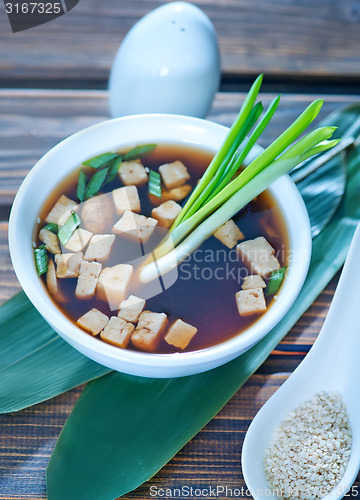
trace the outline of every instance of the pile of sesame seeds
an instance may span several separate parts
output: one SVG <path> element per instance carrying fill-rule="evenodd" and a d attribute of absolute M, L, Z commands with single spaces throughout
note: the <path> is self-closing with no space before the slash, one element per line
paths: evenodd
<path fill-rule="evenodd" d="M 286 418 L 276 430 L 269 446 L 266 450 L 264 460 L 265 475 L 272 489 L 282 498 L 315 500 L 325 496 L 338 484 L 344 473 L 348 463 L 351 451 L 351 431 L 348 415 L 341 396 L 337 393 L 322 393 L 316 395 L 309 401 L 302 404 L 296 409 L 288 414 Z"/>

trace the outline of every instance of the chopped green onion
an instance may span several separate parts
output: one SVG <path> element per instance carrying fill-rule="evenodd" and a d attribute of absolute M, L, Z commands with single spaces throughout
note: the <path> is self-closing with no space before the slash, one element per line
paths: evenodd
<path fill-rule="evenodd" d="M 80 170 L 78 178 L 77 193 L 77 198 L 78 198 L 80 202 L 83 202 L 85 200 L 86 188 L 86 184 L 87 180 L 86 175 L 83 170 Z"/>
<path fill-rule="evenodd" d="M 42 245 L 34 249 L 34 255 L 36 267 L 37 272 L 39 276 L 46 273 L 48 269 L 48 255 L 45 244 Z"/>
<path fill-rule="evenodd" d="M 91 178 L 88 184 L 86 192 L 86 199 L 90 198 L 97 194 L 100 190 L 104 183 L 107 175 L 109 171 L 109 167 L 104 169 L 103 169 L 96 172 Z"/>
<path fill-rule="evenodd" d="M 59 233 L 58 232 L 58 225 L 54 223 L 49 223 L 42 228 L 45 229 L 54 233 L 55 234 Z"/>
<path fill-rule="evenodd" d="M 78 215 L 73 211 L 72 212 L 69 218 L 65 223 L 60 229 L 58 233 L 58 237 L 61 243 L 62 243 L 65 247 L 68 242 L 75 231 L 79 226 L 81 222 L 81 221 Z"/>
<path fill-rule="evenodd" d="M 283 281 L 286 272 L 287 266 L 284 266 L 284 267 L 280 269 L 275 271 L 271 274 L 265 290 L 265 295 L 267 296 L 275 294 L 279 289 Z"/>
<path fill-rule="evenodd" d="M 238 146 L 237 141 L 238 137 L 242 130 L 255 104 L 255 101 L 261 86 L 263 75 L 261 74 L 254 82 L 241 108 L 237 117 L 232 125 L 228 134 L 219 150 L 213 159 L 186 203 L 177 218 L 172 228 L 175 228 L 186 216 L 195 201 L 212 179 L 218 169 L 224 161 L 227 163 L 231 160 Z"/>
<path fill-rule="evenodd" d="M 121 155 L 119 157 L 115 159 L 109 167 L 110 170 L 109 171 L 108 176 L 106 180 L 106 183 L 109 183 L 113 181 L 116 177 L 120 168 L 123 159 Z"/>
<path fill-rule="evenodd" d="M 92 158 L 82 163 L 85 165 L 96 169 L 97 169 L 101 168 L 105 166 L 110 162 L 120 155 L 117 154 L 119 153 L 106 153 Z"/>
<path fill-rule="evenodd" d="M 260 114 L 261 104 L 254 104 L 263 79 L 261 74 L 253 84 L 243 104 L 237 117 L 223 143 L 170 229 L 175 255 L 164 241 L 155 250 L 157 260 L 156 265 L 146 263 L 140 273 L 140 279 L 145 282 L 155 278 L 159 270 L 163 274 L 172 269 L 174 256 L 179 263 L 197 248 L 222 225 L 255 197 L 259 195 L 280 177 L 313 155 L 333 147 L 338 142 L 330 139 L 335 129 L 334 127 L 321 127 L 306 135 L 293 144 L 316 117 L 322 106 L 323 100 L 313 101 L 298 118 L 271 144 L 244 169 L 241 169 L 243 162 L 270 121 L 279 103 L 279 97 L 274 100 L 251 134 L 244 146 L 239 148 L 244 136 L 249 133 Z"/>
<path fill-rule="evenodd" d="M 139 157 L 152 152 L 156 147 L 158 145 L 154 144 L 146 144 L 148 145 L 143 145 L 137 146 L 128 151 L 124 156 L 124 161 L 128 161 L 138 159 Z"/>
<path fill-rule="evenodd" d="M 162 193 L 161 186 L 161 177 L 159 173 L 152 170 L 149 170 L 149 180 L 148 187 L 149 193 L 157 197 L 161 198 Z"/>

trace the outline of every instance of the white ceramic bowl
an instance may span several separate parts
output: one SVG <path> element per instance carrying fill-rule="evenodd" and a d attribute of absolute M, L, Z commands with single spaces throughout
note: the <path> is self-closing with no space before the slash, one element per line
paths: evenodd
<path fill-rule="evenodd" d="M 137 115 L 103 122 L 77 133 L 63 141 L 46 154 L 34 167 L 27 176 L 19 189 L 12 208 L 9 226 L 9 240 L 11 257 L 18 280 L 34 306 L 58 334 L 76 349 L 90 358 L 112 369 L 130 374 L 151 377 L 175 377 L 193 374 L 212 369 L 240 355 L 259 341 L 283 318 L 294 302 L 302 286 L 308 270 L 311 250 L 310 226 L 306 209 L 298 190 L 288 176 L 284 176 L 271 186 L 271 191 L 282 211 L 287 229 L 292 257 L 285 280 L 276 301 L 263 316 L 244 332 L 229 340 L 210 348 L 195 352 L 167 354 L 150 354 L 121 349 L 102 342 L 81 330 L 62 313 L 50 298 L 36 272 L 33 259 L 32 240 L 35 221 L 44 202 L 60 181 L 64 179 L 86 159 L 110 150 L 129 147 L 138 144 L 167 142 L 198 146 L 214 152 L 219 148 L 228 130 L 226 127 L 205 120 L 173 115 Z M 257 156 L 261 147 L 252 154 Z"/>

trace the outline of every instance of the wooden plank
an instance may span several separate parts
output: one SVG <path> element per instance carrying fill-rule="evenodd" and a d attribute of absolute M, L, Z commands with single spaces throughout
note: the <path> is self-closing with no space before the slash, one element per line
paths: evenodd
<path fill-rule="evenodd" d="M 352 78 L 360 76 L 360 34 L 359 25 L 360 21 L 358 0 L 313 1 L 307 0 L 258 0 L 255 5 L 252 0 L 200 0 L 195 3 L 206 12 L 213 22 L 218 34 L 221 51 L 223 73 L 227 75 L 248 76 L 263 72 L 267 75 L 296 77 L 309 76 L 317 77 Z M 19 81 L 23 86 L 25 79 L 70 82 L 106 82 L 115 53 L 125 34 L 138 19 L 164 2 L 157 0 L 124 0 L 117 2 L 110 0 L 83 0 L 68 14 L 42 26 L 13 35 L 5 14 L 0 17 L 0 72 L 3 81 L 10 80 Z"/>
<path fill-rule="evenodd" d="M 60 141 L 83 128 L 102 121 L 108 118 L 107 91 L 72 91 L 0 90 L 0 207 L 9 207 L 23 178 L 40 157 Z M 271 141 L 317 96 L 307 95 L 284 95 L 275 119 L 263 135 L 260 142 L 264 146 Z M 237 93 L 218 93 L 208 119 L 227 125 L 232 123 L 241 105 L 244 95 Z M 357 96 L 330 96 L 326 96 L 326 102 L 321 113 L 321 117 L 343 105 L 357 102 Z M 261 97 L 265 105 L 273 98 L 273 94 L 263 94 Z"/>

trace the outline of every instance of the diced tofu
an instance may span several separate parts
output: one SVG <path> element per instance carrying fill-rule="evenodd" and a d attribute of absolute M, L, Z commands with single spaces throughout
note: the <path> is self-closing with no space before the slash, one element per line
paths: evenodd
<path fill-rule="evenodd" d="M 274 271 L 280 268 L 280 264 L 278 260 L 275 256 L 275 251 L 271 245 L 267 241 L 264 237 L 259 237 L 252 240 L 245 241 L 237 245 L 237 249 L 244 263 L 250 267 L 253 272 L 265 278 Z"/>
<path fill-rule="evenodd" d="M 104 268 L 100 274 L 96 292 L 96 295 L 100 300 L 107 301 L 112 309 L 119 309 L 121 302 L 125 299 L 133 272 L 133 267 L 128 264 L 119 264 L 112 267 Z"/>
<path fill-rule="evenodd" d="M 109 320 L 108 316 L 107 316 L 97 309 L 93 308 L 77 320 L 77 324 L 82 328 L 93 335 L 98 335 L 106 326 Z"/>
<path fill-rule="evenodd" d="M 67 300 L 65 296 L 63 295 L 59 289 L 58 281 L 56 276 L 56 272 L 54 263 L 51 258 L 50 260 L 49 258 L 48 265 L 48 270 L 46 276 L 47 287 L 50 293 L 54 298 L 60 302 L 66 302 Z"/>
<path fill-rule="evenodd" d="M 157 206 L 162 203 L 169 200 L 178 201 L 182 200 L 191 192 L 192 188 L 190 184 L 184 184 L 182 186 L 168 190 L 166 189 L 162 189 L 162 194 L 161 199 L 149 193 L 149 198 L 152 203 Z"/>
<path fill-rule="evenodd" d="M 80 217 L 81 219 L 82 225 L 86 230 L 99 234 L 104 233 L 110 230 L 114 214 L 114 207 L 112 193 L 108 193 L 95 196 L 87 200 L 82 204 Z"/>
<path fill-rule="evenodd" d="M 167 317 L 165 313 L 155 313 L 148 311 L 144 311 L 140 316 L 137 328 L 131 338 L 132 344 L 139 349 L 152 352 L 156 350 L 164 334 L 167 324 Z"/>
<path fill-rule="evenodd" d="M 238 309 L 240 316 L 247 316 L 260 313 L 265 312 L 267 308 L 265 300 L 264 293 L 262 288 L 255 288 L 257 289 L 246 290 L 242 290 L 236 293 L 236 300 Z"/>
<path fill-rule="evenodd" d="M 148 175 L 145 169 L 140 160 L 131 161 L 123 162 L 122 163 L 119 170 L 119 176 L 124 185 L 128 186 L 132 185 L 139 186 L 147 183 L 148 179 Z"/>
<path fill-rule="evenodd" d="M 80 229 L 76 229 L 65 246 L 66 249 L 72 252 L 81 252 L 86 246 L 90 240 L 93 234 L 85 229 L 79 228 Z"/>
<path fill-rule="evenodd" d="M 115 235 L 111 234 L 102 234 L 100 235 L 93 235 L 89 243 L 89 245 L 85 253 L 84 259 L 90 261 L 96 260 L 102 262 L 106 261 L 109 257 L 113 244 L 115 240 Z"/>
<path fill-rule="evenodd" d="M 123 319 L 113 316 L 112 316 L 102 332 L 100 333 L 100 337 L 106 342 L 121 348 L 126 348 L 135 329 L 134 325 L 123 320 Z"/>
<path fill-rule="evenodd" d="M 181 210 L 181 206 L 173 200 L 169 200 L 157 207 L 152 210 L 152 218 L 158 220 L 160 226 L 165 227 L 169 229 L 172 224 Z"/>
<path fill-rule="evenodd" d="M 250 275 L 246 277 L 245 276 L 242 288 L 244 290 L 259 288 L 266 288 L 266 284 L 262 278 L 258 275 Z"/>
<path fill-rule="evenodd" d="M 46 249 L 50 252 L 56 255 L 61 253 L 59 242 L 57 235 L 47 229 L 44 228 L 40 230 L 39 234 L 39 238 L 44 244 L 45 242 Z"/>
<path fill-rule="evenodd" d="M 79 253 L 75 253 L 59 254 L 55 255 L 55 262 L 57 267 L 56 270 L 56 274 L 57 278 L 73 278 L 78 277 L 79 272 L 81 263 L 84 255 L 80 252 Z"/>
<path fill-rule="evenodd" d="M 81 300 L 89 300 L 94 297 L 98 281 L 99 276 L 101 272 L 102 264 L 95 262 L 88 262 L 83 260 L 80 266 L 79 275 L 75 292 L 76 297 Z"/>
<path fill-rule="evenodd" d="M 214 233 L 214 237 L 221 241 L 224 245 L 231 249 L 236 245 L 238 241 L 244 239 L 244 235 L 243 234 L 232 219 L 231 219 L 223 225 Z"/>
<path fill-rule="evenodd" d="M 191 340 L 197 332 L 197 328 L 185 322 L 180 319 L 178 319 L 169 329 L 165 337 L 165 341 L 169 344 L 181 349 L 185 349 Z"/>
<path fill-rule="evenodd" d="M 134 323 L 138 322 L 141 312 L 142 313 L 145 306 L 145 300 L 140 298 L 133 295 L 130 295 L 126 300 L 121 302 L 119 311 L 118 316 L 128 322 Z"/>
<path fill-rule="evenodd" d="M 112 230 L 114 233 L 122 235 L 134 240 L 141 239 L 144 243 L 149 239 L 158 223 L 158 221 L 152 218 L 137 214 L 127 210 L 122 217 L 114 226 Z"/>
<path fill-rule="evenodd" d="M 74 210 L 78 207 L 77 203 L 70 199 L 63 194 L 58 200 L 47 216 L 45 221 L 48 223 L 53 223 L 58 224 L 59 219 L 65 212 Z"/>
<path fill-rule="evenodd" d="M 125 186 L 112 191 L 114 204 L 117 214 L 122 215 L 125 211 L 140 212 L 141 209 L 140 201 L 137 188 L 136 186 Z"/>
<path fill-rule="evenodd" d="M 159 171 L 161 175 L 163 181 L 167 189 L 170 189 L 178 187 L 184 184 L 188 180 L 190 179 L 190 176 L 185 165 L 181 161 L 176 161 L 168 164 L 164 164 L 159 167 Z"/>

